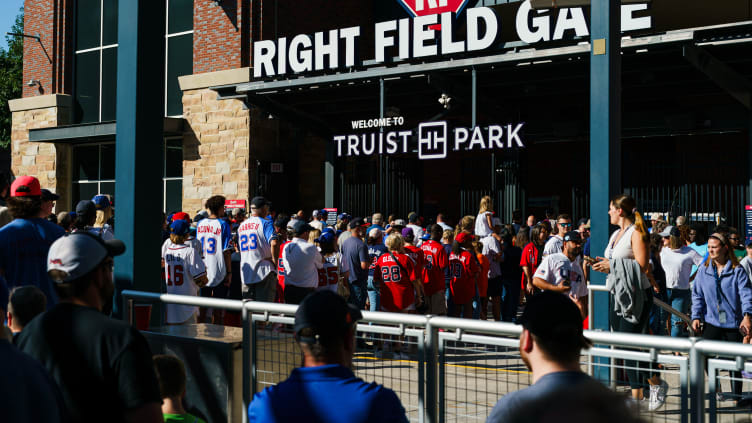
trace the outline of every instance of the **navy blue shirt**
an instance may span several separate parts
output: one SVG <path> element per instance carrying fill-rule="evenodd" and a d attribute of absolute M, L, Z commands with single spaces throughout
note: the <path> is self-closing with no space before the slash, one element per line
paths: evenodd
<path fill-rule="evenodd" d="M 407 422 L 405 411 L 394 391 L 374 383 L 367 383 L 354 375 L 350 369 L 340 365 L 333 364 L 323 366 L 299 368 L 294 369 L 288 379 L 275 386 L 269 387 L 256 394 L 248 410 L 250 422 L 278 423 L 287 422 L 328 423 L 350 423 Z"/>
<path fill-rule="evenodd" d="M 362 269 L 361 263 L 364 262 L 369 263 L 368 249 L 365 243 L 359 238 L 355 236 L 351 236 L 342 243 L 341 251 L 344 260 L 347 260 L 350 268 L 349 277 L 349 282 L 360 281 L 364 283 L 367 281 L 368 273 L 368 268 Z"/>
<path fill-rule="evenodd" d="M 388 252 L 387 247 L 383 244 L 375 244 L 367 246 L 368 250 L 368 254 L 371 264 L 382 255 Z M 374 267 L 369 265 L 368 276 L 373 276 Z"/>
<path fill-rule="evenodd" d="M 587 383 L 594 381 L 591 377 L 584 373 L 575 371 L 558 372 L 550 373 L 543 376 L 534 384 L 524 389 L 508 393 L 501 398 L 494 407 L 487 419 L 487 423 L 500 423 L 510 421 L 532 403 L 539 400 L 545 396 L 561 390 L 575 389 L 577 385 Z"/>
<path fill-rule="evenodd" d="M 11 290 L 17 286 L 32 285 L 37 287 L 46 295 L 48 309 L 57 304 L 57 296 L 53 287 L 53 282 L 47 274 L 47 256 L 51 244 L 66 233 L 63 228 L 44 219 L 38 218 L 31 219 L 16 219 L 0 229 L 0 266 L 6 281 L 7 289 Z"/>

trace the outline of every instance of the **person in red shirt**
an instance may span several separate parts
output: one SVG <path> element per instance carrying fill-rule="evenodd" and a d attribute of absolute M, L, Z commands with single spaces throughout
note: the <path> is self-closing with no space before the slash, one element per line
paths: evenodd
<path fill-rule="evenodd" d="M 427 313 L 434 315 L 445 315 L 447 311 L 445 292 L 445 270 L 448 265 L 448 256 L 443 246 L 440 242 L 444 231 L 440 225 L 435 224 L 430 227 L 430 239 L 425 241 L 421 246 L 425 260 L 422 275 L 422 280 L 428 307 Z"/>
<path fill-rule="evenodd" d="M 487 320 L 488 300 L 488 278 L 490 265 L 490 261 L 488 257 L 482 253 L 483 247 L 480 241 L 473 241 L 473 248 L 478 260 L 480 271 L 478 275 L 478 293 L 480 300 L 479 318 L 483 320 Z"/>
<path fill-rule="evenodd" d="M 281 252 L 291 237 L 292 224 L 295 221 L 283 217 L 277 219 L 274 226 L 278 236 L 279 252 Z M 285 272 L 285 268 L 282 260 L 278 258 L 276 261 L 277 267 L 277 272 L 278 284 L 276 292 L 275 302 L 284 304 Z"/>
<path fill-rule="evenodd" d="M 536 289 L 532 282 L 533 276 L 542 260 L 542 255 L 545 244 L 548 238 L 549 232 L 546 226 L 539 224 L 532 229 L 531 236 L 531 242 L 524 246 L 520 263 L 523 272 L 521 278 L 521 285 L 522 291 L 528 296 L 532 295 Z"/>
<path fill-rule="evenodd" d="M 421 248 L 417 247 L 415 244 L 415 236 L 413 230 L 410 228 L 404 228 L 402 231 L 402 236 L 405 243 L 404 249 L 406 254 L 411 258 L 415 266 L 415 270 L 416 280 L 420 283 L 422 283 L 422 275 L 424 267 L 424 255 Z"/>
<path fill-rule="evenodd" d="M 477 280 L 480 270 L 472 245 L 473 235 L 466 232 L 460 232 L 455 238 L 449 258 L 449 265 L 451 278 L 450 282 L 450 286 L 455 305 L 455 317 L 459 317 L 472 318 L 472 301 L 476 292 Z"/>

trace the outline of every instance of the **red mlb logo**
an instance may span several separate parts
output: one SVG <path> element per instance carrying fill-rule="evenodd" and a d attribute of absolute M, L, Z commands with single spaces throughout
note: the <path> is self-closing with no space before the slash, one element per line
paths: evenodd
<path fill-rule="evenodd" d="M 452 12 L 458 14 L 462 11 L 469 1 L 470 0 L 397 0 L 413 17 Z"/>

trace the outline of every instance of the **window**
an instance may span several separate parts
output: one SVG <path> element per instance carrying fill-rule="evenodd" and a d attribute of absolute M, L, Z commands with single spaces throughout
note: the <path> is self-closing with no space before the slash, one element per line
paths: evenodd
<path fill-rule="evenodd" d="M 170 213 L 182 210 L 182 201 L 183 191 L 182 187 L 183 175 L 183 157 L 182 138 L 165 139 L 164 164 L 163 191 L 163 212 Z"/>
<path fill-rule="evenodd" d="M 167 9 L 166 32 L 165 40 L 166 44 L 165 49 L 165 116 L 182 116 L 183 112 L 182 101 L 182 94 L 178 81 L 178 76 L 189 75 L 193 73 L 193 0 L 165 0 Z"/>
<path fill-rule="evenodd" d="M 115 198 L 115 142 L 107 142 L 107 143 L 76 146 L 73 150 L 73 184 L 72 188 L 73 206 L 82 200 L 91 199 L 98 194 L 110 194 Z M 182 138 L 165 139 L 163 178 L 163 211 L 168 212 L 180 211 L 182 207 L 183 153 Z"/>
<path fill-rule="evenodd" d="M 77 105 L 76 112 L 76 118 L 78 122 L 85 123 L 115 120 L 117 59 L 117 41 L 118 21 L 117 16 L 118 0 L 77 0 L 76 7 L 75 76 L 74 94 Z"/>
<path fill-rule="evenodd" d="M 113 141 L 109 143 L 75 146 L 73 152 L 73 186 L 72 193 L 74 207 L 81 200 L 91 199 L 99 193 L 115 195 L 115 145 Z"/>

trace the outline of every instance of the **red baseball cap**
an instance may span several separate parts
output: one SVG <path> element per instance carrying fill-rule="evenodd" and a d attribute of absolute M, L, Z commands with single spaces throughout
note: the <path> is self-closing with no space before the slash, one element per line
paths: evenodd
<path fill-rule="evenodd" d="M 41 196 L 42 194 L 39 180 L 32 176 L 21 176 L 14 180 L 11 186 L 10 195 L 13 197 Z"/>
<path fill-rule="evenodd" d="M 191 219 L 189 215 L 187 213 L 183 212 L 178 212 L 174 214 L 173 214 L 172 218 L 173 222 L 179 220 L 185 220 L 190 221 Z"/>
<path fill-rule="evenodd" d="M 474 236 L 466 232 L 460 232 L 455 238 L 455 239 L 459 244 L 463 243 L 467 240 L 473 240 Z"/>

